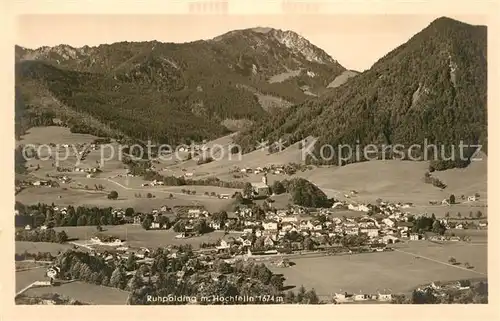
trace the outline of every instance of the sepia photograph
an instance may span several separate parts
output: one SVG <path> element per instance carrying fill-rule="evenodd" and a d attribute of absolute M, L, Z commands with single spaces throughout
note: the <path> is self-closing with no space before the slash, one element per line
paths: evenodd
<path fill-rule="evenodd" d="M 212 2 L 209 8 L 226 14 L 186 14 L 29 14 L 16 16 L 14 95 L 14 180 L 15 184 L 14 229 L 15 305 L 162 305 L 414 305 L 488 305 L 488 37 L 490 17 L 472 14 L 315 14 L 292 18 L 286 14 L 250 15 L 227 13 L 227 2 Z"/>

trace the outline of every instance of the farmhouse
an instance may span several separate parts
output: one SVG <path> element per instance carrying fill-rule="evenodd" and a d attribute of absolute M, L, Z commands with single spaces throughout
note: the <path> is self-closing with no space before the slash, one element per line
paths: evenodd
<path fill-rule="evenodd" d="M 209 224 L 209 226 L 215 230 L 220 230 L 221 228 L 221 222 L 215 221 L 211 221 Z"/>
<path fill-rule="evenodd" d="M 468 201 L 471 202 L 475 202 L 477 199 L 475 195 L 471 196 L 468 196 Z"/>
<path fill-rule="evenodd" d="M 382 239 L 383 243 L 387 244 L 391 244 L 395 243 L 400 240 L 398 238 L 391 235 L 385 235 L 387 236 L 383 236 Z"/>
<path fill-rule="evenodd" d="M 379 301 L 388 302 L 392 300 L 392 294 L 380 294 L 379 292 L 378 299 Z"/>
<path fill-rule="evenodd" d="M 421 235 L 420 235 L 417 233 L 411 233 L 410 236 L 410 240 L 419 240 L 421 239 Z"/>
<path fill-rule="evenodd" d="M 40 180 L 33 182 L 33 185 L 36 186 L 47 186 L 49 185 L 49 181 L 43 180 Z"/>

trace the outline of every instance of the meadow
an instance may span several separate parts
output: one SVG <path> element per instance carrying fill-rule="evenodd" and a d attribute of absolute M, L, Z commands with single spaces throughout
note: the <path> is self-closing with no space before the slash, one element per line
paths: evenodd
<path fill-rule="evenodd" d="M 302 285 L 307 288 L 314 288 L 319 296 L 323 299 L 331 298 L 335 292 L 364 293 L 373 293 L 382 292 L 386 290 L 392 293 L 409 293 L 417 286 L 435 281 L 451 281 L 461 279 L 486 277 L 486 246 L 451 245 L 447 246 L 432 244 L 424 241 L 426 246 L 413 246 L 397 251 L 339 256 L 331 256 L 308 258 L 299 258 L 290 260 L 296 265 L 286 268 L 280 268 L 273 266 L 269 266 L 273 272 L 283 274 L 286 279 L 284 285 L 295 290 Z M 474 266 L 474 270 L 468 270 L 460 266 L 452 266 L 447 263 L 449 255 L 455 255 L 459 262 L 467 261 Z M 415 258 L 419 255 L 423 257 Z"/>
<path fill-rule="evenodd" d="M 215 242 L 224 237 L 224 232 L 220 231 L 216 231 L 196 237 L 181 239 L 174 238 L 178 234 L 171 229 L 167 230 L 144 230 L 140 225 L 126 224 L 127 225 L 103 226 L 103 230 L 102 234 L 111 235 L 126 241 L 126 245 L 134 247 L 152 247 L 150 248 L 165 247 L 171 245 L 191 244 L 194 248 L 198 248 L 200 243 Z M 76 238 L 79 240 L 89 240 L 97 231 L 95 226 L 82 226 L 80 227 L 59 227 L 55 228 L 56 231 L 65 230 L 70 238 Z M 237 237 L 240 234 L 234 233 L 233 236 Z"/>
<path fill-rule="evenodd" d="M 115 288 L 96 285 L 78 281 L 59 285 L 54 287 L 45 287 L 33 288 L 26 291 L 23 295 L 36 297 L 45 294 L 56 293 L 88 304 L 99 305 L 125 305 L 129 294 L 128 292 Z"/>

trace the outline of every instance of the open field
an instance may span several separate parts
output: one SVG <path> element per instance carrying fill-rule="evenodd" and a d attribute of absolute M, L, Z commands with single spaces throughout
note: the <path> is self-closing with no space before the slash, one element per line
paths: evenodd
<path fill-rule="evenodd" d="M 27 290 L 23 295 L 30 296 L 40 296 L 44 294 L 55 293 L 89 304 L 100 305 L 125 305 L 129 294 L 128 292 L 115 288 L 100 286 L 78 281 L 64 284 L 58 286 L 34 288 Z"/>
<path fill-rule="evenodd" d="M 227 151 L 228 147 L 231 143 L 231 136 L 227 136 L 219 140 L 205 144 L 208 146 L 212 146 L 219 143 L 224 151 L 222 155 L 218 152 L 214 154 L 214 161 L 206 164 L 199 165 L 193 160 L 178 163 L 178 164 L 166 167 L 164 172 L 177 175 L 181 174 L 185 171 L 192 172 L 194 178 L 204 178 L 214 176 L 222 180 L 229 180 L 257 182 L 261 180 L 262 175 L 249 174 L 239 179 L 235 179 L 230 171 L 236 168 L 253 168 L 273 165 L 284 164 L 291 162 L 298 163 L 302 163 L 302 151 L 298 148 L 299 143 L 294 144 L 280 152 L 270 154 L 265 150 L 258 150 L 242 155 L 241 158 L 237 155 L 229 155 Z M 290 176 L 280 175 L 269 175 L 269 180 L 272 184 L 273 179 L 283 179 Z M 313 138 L 309 137 L 307 141 L 312 142 Z"/>
<path fill-rule="evenodd" d="M 463 202 L 465 203 L 450 205 L 452 206 L 440 205 L 419 205 L 409 208 L 405 209 L 405 211 L 416 214 L 428 213 L 430 216 L 433 212 L 437 218 L 444 218 L 448 212 L 451 219 L 456 218 L 459 212 L 463 218 L 468 218 L 472 210 L 474 216 L 480 210 L 485 218 L 488 212 L 487 204 L 484 202 L 479 202 L 469 203 Z"/>
<path fill-rule="evenodd" d="M 30 260 L 25 260 L 21 261 L 16 261 L 15 263 L 16 271 L 20 271 L 27 270 L 35 269 L 46 268 L 50 263 L 43 262 L 43 263 Z"/>
<path fill-rule="evenodd" d="M 61 188 L 52 188 L 40 187 L 28 188 L 16 195 L 16 200 L 26 204 L 42 202 L 49 204 L 53 202 L 62 205 L 80 205 L 104 207 L 132 207 L 138 211 L 149 211 L 164 205 L 172 206 L 179 205 L 203 205 L 210 211 L 228 210 L 232 208 L 232 200 L 223 200 L 204 195 L 205 192 L 214 192 L 218 194 L 232 194 L 237 190 L 206 186 L 189 186 L 181 187 L 173 186 L 141 187 L 147 181 L 137 177 L 118 177 L 126 173 L 126 167 L 119 158 L 120 150 L 118 143 L 112 143 L 89 153 L 84 161 L 78 164 L 75 155 L 71 155 L 66 161 L 61 161 L 60 166 L 70 168 L 76 165 L 83 168 L 96 166 L 98 161 L 104 156 L 104 165 L 100 174 L 94 178 L 87 178 L 85 173 L 75 172 L 58 173 L 53 165 L 53 160 L 49 159 L 28 160 L 27 165 L 32 170 L 28 176 L 40 179 L 46 179 L 47 175 L 65 175 L 71 178 L 72 182 L 68 184 L 61 184 Z M 31 129 L 22 139 L 20 143 L 36 143 L 75 144 L 88 143 L 98 137 L 70 133 L 68 128 L 58 127 L 37 127 Z M 230 135 L 208 143 L 207 146 L 212 146 L 219 143 L 228 144 L 231 140 Z M 115 189 L 119 195 L 118 200 L 107 200 L 107 193 Z M 57 152 L 62 158 L 66 153 L 75 154 L 71 145 L 68 151 L 61 147 Z M 196 195 L 187 195 L 180 192 L 183 188 L 196 191 Z M 104 191 L 99 191 L 92 190 L 95 184 L 104 186 Z M 154 197 L 150 199 L 145 198 L 147 193 L 151 193 Z M 56 153 L 55 147 L 51 147 L 52 156 Z M 176 162 L 165 161 L 165 164 L 172 165 Z M 137 198 L 135 194 L 141 194 L 142 198 Z M 170 194 L 174 195 L 173 199 L 169 199 Z M 90 190 L 83 189 L 86 185 Z M 39 170 L 33 170 L 39 165 Z M 172 175 L 164 172 L 163 175 Z M 193 159 L 192 163 L 197 166 Z"/>
<path fill-rule="evenodd" d="M 459 279 L 485 277 L 486 257 L 486 247 L 461 245 L 456 247 L 435 246 L 426 242 L 426 247 L 412 249 L 406 248 L 402 250 L 419 254 L 434 259 L 415 258 L 415 255 L 396 251 L 364 254 L 291 259 L 297 265 L 287 268 L 278 268 L 270 265 L 271 270 L 276 273 L 282 273 L 286 279 L 285 286 L 295 286 L 294 290 L 303 285 L 307 288 L 315 288 L 318 295 L 324 299 L 331 297 L 336 292 L 345 291 L 353 293 L 365 292 L 372 293 L 386 289 L 394 293 L 406 293 L 410 291 L 416 286 L 434 281 L 450 281 Z M 468 261 L 475 267 L 473 271 L 451 266 L 446 262 L 450 253 L 455 254 L 458 261 Z"/>
<path fill-rule="evenodd" d="M 358 195 L 351 200 L 374 202 L 378 197 L 388 201 L 399 202 L 412 202 L 417 205 L 429 206 L 429 201 L 440 201 L 448 197 L 452 194 L 458 195 L 472 195 L 476 192 L 480 193 L 482 202 L 487 202 L 487 178 L 486 161 L 474 162 L 466 169 L 456 170 L 435 173 L 433 175 L 440 178 L 448 187 L 442 190 L 423 182 L 423 177 L 429 165 L 425 162 L 416 162 L 393 160 L 378 160 L 353 164 L 341 167 L 333 167 L 317 168 L 311 171 L 297 174 L 308 179 L 316 184 L 326 192 L 339 193 L 340 197 L 351 190 L 358 190 Z"/>
<path fill-rule="evenodd" d="M 98 137 L 92 135 L 86 134 L 71 133 L 69 128 L 65 127 L 53 126 L 48 126 L 46 127 L 34 127 L 29 129 L 26 135 L 22 136 L 16 145 L 23 144 L 23 145 L 30 144 L 47 144 L 51 143 L 58 144 L 66 144 L 89 143 Z"/>
<path fill-rule="evenodd" d="M 103 234 L 114 236 L 126 241 L 126 245 L 134 247 L 164 247 L 170 245 L 192 244 L 193 248 L 198 248 L 199 244 L 203 242 L 215 242 L 224 236 L 223 231 L 216 231 L 197 237 L 182 239 L 177 239 L 174 237 L 178 234 L 172 230 L 152 230 L 146 231 L 139 225 L 125 224 L 127 225 L 104 226 Z M 80 240 L 89 240 L 96 232 L 95 226 L 82 226 L 80 227 L 59 227 L 55 228 L 56 231 L 65 230 L 70 238 L 77 238 Z M 234 234 L 235 237 L 240 235 L 238 234 Z"/>
<path fill-rule="evenodd" d="M 487 230 L 465 229 L 450 229 L 446 231 L 446 234 L 449 235 L 453 234 L 460 237 L 464 236 L 468 236 L 471 238 L 471 242 L 474 243 L 487 243 L 488 237 L 488 232 Z"/>
<path fill-rule="evenodd" d="M 58 252 L 63 252 L 68 249 L 72 249 L 72 246 L 68 244 L 64 244 L 45 242 L 35 242 L 19 241 L 15 241 L 15 254 L 21 254 L 26 251 L 29 253 L 33 253 L 35 254 L 39 252 L 49 252 L 53 255 L 57 255 Z"/>
<path fill-rule="evenodd" d="M 32 269 L 23 271 L 19 271 L 15 272 L 15 289 L 16 293 L 36 281 L 46 281 L 49 279 L 45 276 L 46 270 L 45 268 L 35 268 L 37 269 Z"/>
<path fill-rule="evenodd" d="M 61 205 L 109 207 L 122 208 L 132 207 L 137 211 L 150 211 L 165 205 L 172 207 L 178 205 L 203 205 L 209 211 L 214 212 L 224 210 L 229 210 L 232 206 L 234 200 L 230 199 L 220 199 L 213 197 L 208 197 L 201 195 L 194 199 L 192 195 L 176 194 L 173 199 L 168 199 L 169 193 L 152 193 L 156 197 L 150 199 L 146 198 L 147 191 L 124 190 L 119 187 L 115 188 L 119 195 L 118 200 L 110 200 L 106 198 L 109 192 L 99 192 L 80 189 L 69 189 L 42 187 L 28 188 L 16 195 L 16 200 L 24 204 L 34 204 L 39 202 L 49 204 L 53 203 Z M 137 199 L 134 195 L 136 193 L 141 193 L 142 197 Z"/>

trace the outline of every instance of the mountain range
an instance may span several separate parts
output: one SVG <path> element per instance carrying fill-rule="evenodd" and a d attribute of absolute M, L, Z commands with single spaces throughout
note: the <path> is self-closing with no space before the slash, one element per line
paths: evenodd
<path fill-rule="evenodd" d="M 73 48 L 69 46 L 44 47 L 33 50 L 16 46 L 16 124 L 19 131 L 35 124 L 47 124 L 55 116 L 74 131 L 175 144 L 214 138 L 233 131 L 240 131 L 235 139 L 247 152 L 255 149 L 255 142 L 265 139 L 272 141 L 282 139 L 291 144 L 310 136 L 318 138 L 316 146 L 360 143 L 409 144 L 421 143 L 426 139 L 431 143 L 456 144 L 460 141 L 487 145 L 487 27 L 473 26 L 443 16 L 376 62 L 370 69 L 361 73 L 348 70 L 325 52 L 296 33 L 269 28 L 257 28 L 232 31 L 210 40 L 180 44 L 155 42 L 123 42 L 93 47 Z M 369 51 L 370 43 L 367 38 L 366 46 Z"/>
<path fill-rule="evenodd" d="M 348 83 L 327 92 L 313 100 L 308 100 L 273 115 L 237 136 L 237 141 L 249 151 L 255 148 L 255 142 L 265 139 L 271 141 L 282 140 L 291 144 L 310 136 L 317 137 L 316 155 L 320 155 L 318 148 L 325 144 L 336 146 L 343 144 L 355 145 L 380 144 L 390 145 L 399 144 L 407 146 L 426 142 L 442 146 L 449 152 L 462 141 L 466 144 L 482 144 L 485 151 L 487 143 L 487 28 L 483 26 L 474 26 L 444 17 L 436 20 L 409 40 L 384 56 L 368 70 L 352 78 Z M 324 159 L 328 159 L 330 155 L 325 155 Z"/>
<path fill-rule="evenodd" d="M 153 41 L 133 43 L 123 42 L 93 47 L 74 48 L 67 45 L 40 48 L 33 50 L 16 46 L 16 86 L 30 120 L 42 114 L 54 114 L 75 131 L 134 138 L 172 144 L 184 143 L 188 141 L 214 138 L 233 130 L 239 130 L 277 110 L 302 102 L 326 90 L 329 84 L 347 70 L 325 52 L 294 32 L 265 28 L 254 28 L 228 32 L 213 39 L 180 44 Z"/>

